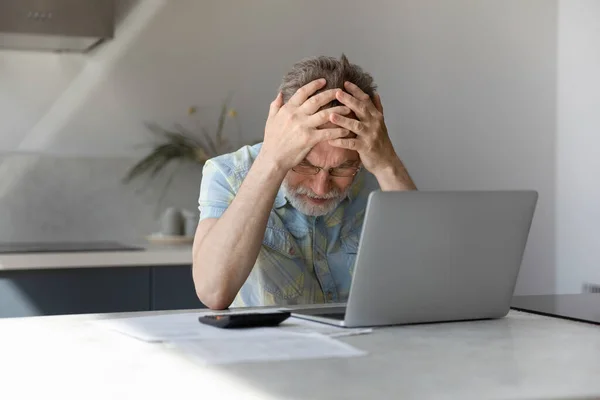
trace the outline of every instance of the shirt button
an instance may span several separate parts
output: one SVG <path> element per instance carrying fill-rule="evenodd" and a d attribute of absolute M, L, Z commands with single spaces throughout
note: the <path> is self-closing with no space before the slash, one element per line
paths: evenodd
<path fill-rule="evenodd" d="M 333 295 L 331 291 L 329 291 L 326 293 L 327 299 L 328 301 L 332 301 L 333 299 Z"/>

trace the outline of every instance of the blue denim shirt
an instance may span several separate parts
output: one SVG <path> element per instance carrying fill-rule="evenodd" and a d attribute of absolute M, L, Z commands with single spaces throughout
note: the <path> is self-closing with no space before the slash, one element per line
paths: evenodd
<path fill-rule="evenodd" d="M 257 306 L 307 304 L 334 302 L 347 302 L 359 239 L 362 227 L 368 195 L 371 191 L 379 189 L 377 182 L 373 176 L 364 169 L 356 175 L 348 197 L 334 210 L 327 215 L 316 217 L 304 215 L 291 206 L 280 188 L 269 217 L 261 249 L 255 264 L 247 280 L 237 295 L 232 306 Z M 246 146 L 235 152 L 211 159 L 204 165 L 199 200 L 200 220 L 220 217 L 234 198 L 260 150 L 262 143 L 252 146 Z"/>

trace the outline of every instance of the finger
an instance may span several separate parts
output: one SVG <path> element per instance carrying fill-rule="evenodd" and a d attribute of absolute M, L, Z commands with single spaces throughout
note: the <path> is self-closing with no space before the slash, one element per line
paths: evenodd
<path fill-rule="evenodd" d="M 377 92 L 374 96 L 373 101 L 373 103 L 375 107 L 379 112 L 383 114 L 383 107 L 381 102 L 381 98 L 379 94 Z"/>
<path fill-rule="evenodd" d="M 322 110 L 308 117 L 307 125 L 314 128 L 318 127 L 330 121 L 330 116 L 334 114 L 347 115 L 351 113 L 350 107 L 342 106 L 338 106 Z"/>
<path fill-rule="evenodd" d="M 365 126 L 362 122 L 355 119 L 348 118 L 342 115 L 337 114 L 333 113 L 335 114 L 331 114 L 329 120 L 333 123 L 354 133 L 358 135 L 362 134 L 365 130 Z"/>
<path fill-rule="evenodd" d="M 290 99 L 288 103 L 295 106 L 299 107 L 312 95 L 326 84 L 326 79 L 322 78 L 310 82 L 299 89 L 298 89 Z"/>
<path fill-rule="evenodd" d="M 342 128 L 327 128 L 325 129 L 315 129 L 311 134 L 311 141 L 313 145 L 323 141 L 336 139 L 345 137 L 351 133 L 347 130 Z"/>
<path fill-rule="evenodd" d="M 371 97 L 367 94 L 355 84 L 347 80 L 344 84 L 345 87 L 348 92 L 358 99 L 363 101 L 371 99 L 369 98 Z"/>
<path fill-rule="evenodd" d="M 322 107 L 330 103 L 336 99 L 336 92 L 341 90 L 339 89 L 331 89 L 322 92 L 311 97 L 306 100 L 301 107 L 301 109 L 306 115 L 311 115 L 317 112 Z"/>
<path fill-rule="evenodd" d="M 373 106 L 370 100 L 362 101 L 350 94 L 342 91 L 336 93 L 336 98 L 343 104 L 349 107 L 356 115 L 360 119 L 366 118 L 369 114 L 369 104 L 371 107 Z"/>
<path fill-rule="evenodd" d="M 352 150 L 359 151 L 360 151 L 361 147 L 361 143 L 360 140 L 353 138 L 341 138 L 337 139 L 331 140 L 327 143 L 335 147 Z"/>
<path fill-rule="evenodd" d="M 277 114 L 279 110 L 283 105 L 283 97 L 281 92 L 279 92 L 276 98 L 270 105 L 268 117 L 270 118 Z"/>

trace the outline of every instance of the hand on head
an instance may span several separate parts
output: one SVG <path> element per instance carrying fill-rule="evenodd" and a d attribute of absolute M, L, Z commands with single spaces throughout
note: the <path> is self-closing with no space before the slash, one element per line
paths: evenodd
<path fill-rule="evenodd" d="M 330 122 L 355 134 L 356 138 L 341 138 L 330 140 L 329 144 L 341 148 L 354 150 L 358 152 L 364 167 L 375 175 L 380 171 L 398 162 L 399 160 L 388 134 L 384 118 L 380 96 L 376 93 L 372 98 L 361 90 L 358 86 L 350 82 L 344 82 L 347 92 L 341 91 L 335 95 L 338 101 L 351 109 L 356 118 L 351 118 L 335 113 L 330 116 Z"/>
<path fill-rule="evenodd" d="M 312 148 L 322 142 L 327 142 L 329 145 L 358 152 L 364 168 L 375 174 L 399 160 L 389 137 L 385 123 L 380 96 L 376 93 L 372 98 L 353 83 L 345 82 L 344 89 L 331 89 L 315 94 L 326 85 L 325 79 L 317 79 L 298 89 L 285 105 L 281 92 L 271 104 L 265 131 L 263 149 L 281 169 L 290 169 L 303 161 Z M 321 108 L 335 101 L 339 105 L 324 109 Z"/>
<path fill-rule="evenodd" d="M 265 156 L 271 159 L 280 168 L 288 170 L 300 163 L 316 144 L 321 142 L 345 137 L 351 132 L 347 129 L 337 126 L 321 127 L 330 121 L 332 115 L 344 116 L 351 114 L 351 109 L 345 106 L 337 106 L 325 109 L 320 109 L 336 99 L 336 94 L 340 89 L 326 90 L 313 96 L 313 94 L 326 85 L 325 79 L 319 79 L 309 83 L 297 90 L 287 103 L 283 105 L 283 97 L 281 92 L 271 104 L 265 130 L 265 134 L 261 152 Z"/>

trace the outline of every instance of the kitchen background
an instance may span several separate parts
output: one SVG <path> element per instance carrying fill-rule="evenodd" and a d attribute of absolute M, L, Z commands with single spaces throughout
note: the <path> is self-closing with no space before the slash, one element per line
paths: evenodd
<path fill-rule="evenodd" d="M 121 180 L 129 168 L 147 153 L 152 137 L 143 122 L 155 122 L 165 126 L 199 123 L 214 131 L 221 103 L 230 92 L 244 138 L 251 141 L 261 136 L 269 103 L 274 97 L 281 78 L 294 62 L 306 56 L 324 54 L 338 57 L 343 53 L 373 74 L 380 88 L 391 138 L 420 189 L 537 189 L 540 198 L 516 294 L 580 292 L 585 282 L 600 282 L 598 239 L 600 188 L 597 183 L 600 118 L 596 108 L 600 101 L 600 49 L 597 45 L 600 3 L 593 0 L 451 0 L 291 1 L 271 0 L 119 0 L 118 7 L 119 22 L 115 39 L 84 55 L 0 50 L 0 241 L 87 240 L 137 240 L 157 230 L 157 206 L 166 173 L 142 190 L 143 180 L 125 186 Z M 182 167 L 162 204 L 195 209 L 201 175 L 199 166 Z M 193 121 L 188 113 L 189 106 L 199 107 Z"/>

